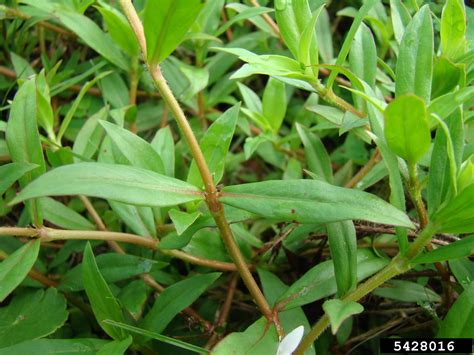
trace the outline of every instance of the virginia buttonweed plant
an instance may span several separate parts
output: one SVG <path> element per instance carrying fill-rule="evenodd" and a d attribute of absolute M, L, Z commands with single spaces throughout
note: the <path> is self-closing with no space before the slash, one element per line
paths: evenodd
<path fill-rule="evenodd" d="M 1 5 L 0 91 L 2 95 L 0 134 L 0 215 L 0 353 L 114 353 L 313 354 L 377 352 L 377 336 L 474 337 L 474 265 L 470 259 L 474 246 L 474 156 L 474 11 L 459 0 L 436 1 L 210 0 L 4 0 Z"/>

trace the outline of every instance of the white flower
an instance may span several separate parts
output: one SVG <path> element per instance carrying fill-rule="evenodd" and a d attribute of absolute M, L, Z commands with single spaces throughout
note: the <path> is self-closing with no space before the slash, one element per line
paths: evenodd
<path fill-rule="evenodd" d="M 299 344 L 303 336 L 304 332 L 304 326 L 299 326 L 292 331 L 283 338 L 280 343 L 276 355 L 290 355 L 295 351 Z"/>

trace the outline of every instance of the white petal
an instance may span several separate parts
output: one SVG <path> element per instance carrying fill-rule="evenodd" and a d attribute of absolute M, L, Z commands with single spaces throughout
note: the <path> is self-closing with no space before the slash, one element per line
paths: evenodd
<path fill-rule="evenodd" d="M 284 337 L 282 341 L 280 343 L 277 351 L 277 355 L 291 355 L 293 351 L 295 351 L 301 340 L 303 336 L 304 332 L 304 326 L 299 326 L 292 331 Z"/>

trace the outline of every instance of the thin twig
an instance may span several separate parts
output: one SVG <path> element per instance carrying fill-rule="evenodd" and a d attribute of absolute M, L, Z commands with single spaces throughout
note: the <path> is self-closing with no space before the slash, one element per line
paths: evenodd
<path fill-rule="evenodd" d="M 380 160 L 381 158 L 380 151 L 377 147 L 375 151 L 375 152 L 369 160 L 345 185 L 346 188 L 352 188 L 356 186 L 373 168 Z"/>

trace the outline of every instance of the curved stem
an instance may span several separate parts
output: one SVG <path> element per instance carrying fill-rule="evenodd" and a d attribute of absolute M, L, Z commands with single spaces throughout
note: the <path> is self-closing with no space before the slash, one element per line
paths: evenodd
<path fill-rule="evenodd" d="M 411 244 L 405 256 L 397 255 L 386 267 L 363 283 L 358 286 L 354 291 L 345 296 L 342 300 L 351 301 L 357 301 L 359 300 L 390 279 L 409 270 L 411 260 L 417 256 L 429 242 L 436 231 L 435 227 L 429 224 L 425 229 L 421 231 L 415 242 Z M 298 355 L 303 355 L 304 353 L 324 331 L 330 325 L 329 318 L 326 313 L 320 319 L 312 328 L 310 332 L 306 335 L 296 350 L 293 354 Z"/>
<path fill-rule="evenodd" d="M 146 60 L 147 65 L 156 86 L 166 104 L 175 118 L 187 142 L 197 166 L 203 181 L 205 189 L 206 203 L 214 218 L 221 235 L 229 253 L 237 268 L 242 279 L 263 315 L 269 320 L 273 320 L 271 309 L 257 283 L 253 277 L 236 243 L 232 232 L 226 219 L 223 206 L 218 199 L 218 192 L 203 153 L 188 121 L 182 109 L 163 76 L 159 65 L 155 63 L 150 63 Z M 134 31 L 140 45 L 144 58 L 146 59 L 146 40 L 143 27 L 132 3 L 131 0 L 120 0 L 121 5 Z"/>

